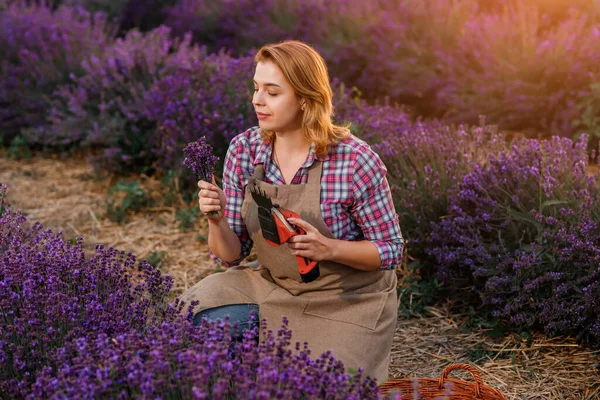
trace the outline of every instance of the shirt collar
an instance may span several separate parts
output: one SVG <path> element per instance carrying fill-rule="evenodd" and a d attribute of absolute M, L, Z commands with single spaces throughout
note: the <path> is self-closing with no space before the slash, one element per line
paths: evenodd
<path fill-rule="evenodd" d="M 255 156 L 253 164 L 255 165 L 260 164 L 266 165 L 268 160 L 270 161 L 272 157 L 272 148 L 273 150 L 272 142 L 268 141 L 263 141 L 259 147 Z M 316 144 L 312 143 L 309 149 L 308 155 L 304 163 L 300 168 L 306 168 L 311 167 L 315 160 L 324 161 L 328 160 L 330 156 L 331 148 L 329 153 L 322 156 L 317 156 L 315 150 L 315 145 Z"/>

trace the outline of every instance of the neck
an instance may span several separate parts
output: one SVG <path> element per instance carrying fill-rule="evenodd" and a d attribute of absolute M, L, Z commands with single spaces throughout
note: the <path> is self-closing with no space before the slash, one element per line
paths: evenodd
<path fill-rule="evenodd" d="M 274 144 L 277 148 L 277 150 L 281 155 L 281 153 L 290 155 L 298 153 L 306 154 L 308 151 L 311 145 L 309 141 L 307 141 L 303 134 L 302 130 L 295 130 L 297 131 L 281 133 L 277 132 L 274 134 L 276 135 Z"/>

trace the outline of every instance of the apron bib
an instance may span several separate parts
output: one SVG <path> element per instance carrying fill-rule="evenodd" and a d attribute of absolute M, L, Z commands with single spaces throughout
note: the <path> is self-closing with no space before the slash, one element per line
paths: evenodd
<path fill-rule="evenodd" d="M 309 283 L 301 282 L 296 259 L 285 244 L 275 247 L 268 244 L 262 235 L 258 218 L 258 209 L 247 186 L 242 207 L 242 216 L 257 252 L 259 264 L 255 266 L 243 265 L 230 268 L 224 272 L 209 275 L 179 297 L 188 304 L 195 299 L 201 302 L 194 310 L 194 314 L 205 309 L 229 304 L 254 303 L 259 305 L 260 318 L 267 318 L 269 330 L 277 330 L 281 325 L 282 317 L 287 317 L 292 334 L 292 343 L 306 341 L 314 359 L 330 349 L 336 359 L 342 361 L 346 369 L 363 367 L 364 374 L 376 378 L 381 383 L 387 381 L 389 360 L 397 319 L 398 300 L 396 291 L 397 279 L 394 270 L 361 271 L 339 263 L 328 261 L 319 261 L 320 277 Z M 320 202 L 320 183 L 322 163 L 316 159 L 309 169 L 308 183 L 299 185 L 272 185 L 265 182 L 263 164 L 256 165 L 254 174 L 250 179 L 270 196 L 274 204 L 293 211 L 327 237 L 334 238 L 321 215 Z"/>

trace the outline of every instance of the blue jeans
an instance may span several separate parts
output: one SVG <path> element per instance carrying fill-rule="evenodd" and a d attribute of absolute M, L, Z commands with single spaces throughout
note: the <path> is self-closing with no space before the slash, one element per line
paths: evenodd
<path fill-rule="evenodd" d="M 201 324 L 203 318 L 207 318 L 210 322 L 218 319 L 225 320 L 225 316 L 229 316 L 229 322 L 232 326 L 231 335 L 234 340 L 238 341 L 242 340 L 244 330 L 259 328 L 259 308 L 257 304 L 230 304 L 204 310 L 196 314 L 193 319 L 193 325 L 197 326 Z M 237 329 L 233 326 L 236 322 L 238 325 Z"/>

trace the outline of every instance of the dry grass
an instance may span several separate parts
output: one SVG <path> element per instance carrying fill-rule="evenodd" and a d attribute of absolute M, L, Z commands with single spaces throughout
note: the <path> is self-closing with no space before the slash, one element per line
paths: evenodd
<path fill-rule="evenodd" d="M 83 236 L 86 249 L 91 250 L 98 243 L 133 252 L 141 259 L 150 257 L 151 253 L 164 251 L 166 255 L 159 266 L 160 270 L 174 278 L 173 296 L 178 295 L 199 280 L 218 269 L 218 265 L 209 258 L 206 242 L 196 240 L 196 235 L 206 236 L 206 224 L 201 220 L 198 227 L 187 232 L 180 232 L 173 207 L 162 207 L 148 210 L 132 217 L 131 222 L 121 225 L 106 218 L 106 193 L 113 182 L 111 178 L 97 179 L 91 167 L 80 157 L 69 159 L 37 156 L 32 160 L 15 161 L 0 155 L 0 182 L 9 185 L 8 199 L 11 204 L 27 212 L 30 220 L 39 221 L 47 228 L 62 231 L 66 237 Z M 484 383 L 500 390 L 510 399 L 600 399 L 599 352 L 583 347 L 570 338 L 548 338 L 538 333 L 530 343 L 511 335 L 495 341 L 481 329 L 466 332 L 460 331 L 467 317 L 451 314 L 446 305 L 430 309 L 425 317 L 398 321 L 397 332 L 394 342 L 390 370 L 390 378 L 438 377 L 446 366 L 457 361 L 477 366 Z M 150 191 L 161 185 L 154 180 L 140 175 L 143 187 Z M 452 373 L 469 380 L 468 374 Z"/>
<path fill-rule="evenodd" d="M 534 334 L 533 340 L 529 343 L 517 335 L 508 335 L 498 340 L 494 340 L 482 329 L 465 332 L 460 329 L 466 322 L 467 316 L 453 315 L 448 311 L 448 307 L 430 308 L 425 318 L 398 320 L 397 333 L 393 345 L 390 375 L 395 377 L 412 378 L 439 377 L 446 366 L 453 363 L 466 363 L 476 366 L 484 383 L 503 392 L 508 399 L 600 399 L 600 378 L 598 366 L 600 351 L 594 351 L 583 347 L 570 338 L 548 338 L 541 334 Z M 452 372 L 452 376 L 457 376 L 469 380 L 471 375 Z"/>
<path fill-rule="evenodd" d="M 159 207 L 147 210 L 143 214 L 132 216 L 131 221 L 122 225 L 107 218 L 106 195 L 110 186 L 115 183 L 113 179 L 97 179 L 92 168 L 80 157 L 73 159 L 61 159 L 54 157 L 36 157 L 32 159 L 15 161 L 0 156 L 0 182 L 9 185 L 8 202 L 26 212 L 30 220 L 40 222 L 47 228 L 62 232 L 66 239 L 79 236 L 84 238 L 84 247 L 92 251 L 97 243 L 132 252 L 140 259 L 148 259 L 153 252 L 166 252 L 159 266 L 160 270 L 174 278 L 173 296 L 178 295 L 204 277 L 218 270 L 219 265 L 210 259 L 207 245 L 195 238 L 207 235 L 206 224 L 202 221 L 196 229 L 181 233 L 173 207 Z M 160 182 L 143 176 L 130 178 L 141 180 L 143 187 L 149 191 L 160 186 Z"/>

